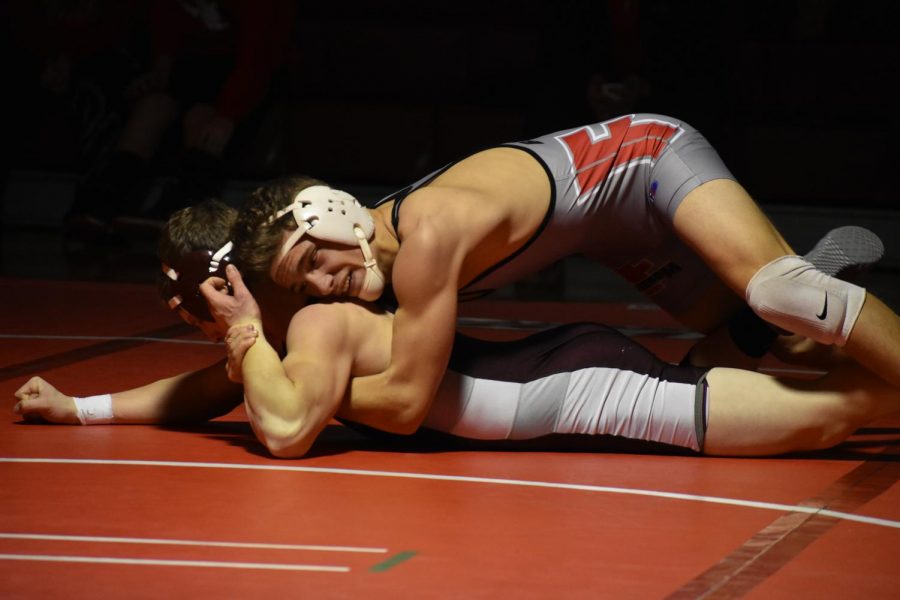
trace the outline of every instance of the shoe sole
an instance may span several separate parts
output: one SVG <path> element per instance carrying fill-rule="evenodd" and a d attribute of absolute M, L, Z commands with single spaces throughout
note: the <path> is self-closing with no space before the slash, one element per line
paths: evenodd
<path fill-rule="evenodd" d="M 819 270 L 829 275 L 845 280 L 859 275 L 871 269 L 884 256 L 884 246 L 880 238 L 874 233 L 864 228 L 856 226 L 843 226 L 830 231 L 824 236 L 804 258 Z"/>

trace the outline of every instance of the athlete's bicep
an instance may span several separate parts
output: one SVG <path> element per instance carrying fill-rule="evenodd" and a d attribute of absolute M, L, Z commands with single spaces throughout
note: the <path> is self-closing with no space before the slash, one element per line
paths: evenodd
<path fill-rule="evenodd" d="M 453 222 L 420 210 L 419 213 L 405 213 L 406 222 L 401 233 L 402 244 L 394 262 L 391 278 L 398 304 L 393 323 L 390 359 L 386 370 L 377 375 L 354 378 L 348 404 L 342 410 L 342 416 L 382 429 L 398 433 L 411 433 L 419 426 L 427 412 L 448 363 L 455 329 L 458 281 L 464 249 L 452 226 Z"/>

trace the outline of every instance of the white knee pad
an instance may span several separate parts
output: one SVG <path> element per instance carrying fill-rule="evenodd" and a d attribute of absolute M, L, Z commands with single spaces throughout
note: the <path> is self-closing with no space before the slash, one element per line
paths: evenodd
<path fill-rule="evenodd" d="M 797 256 L 783 256 L 771 262 L 759 270 L 750 281 L 746 289 L 746 300 L 750 307 L 762 318 L 768 322 L 794 333 L 808 337 L 820 343 L 844 346 L 864 304 L 866 292 L 863 288 L 829 276 L 819 271 L 810 263 Z"/>

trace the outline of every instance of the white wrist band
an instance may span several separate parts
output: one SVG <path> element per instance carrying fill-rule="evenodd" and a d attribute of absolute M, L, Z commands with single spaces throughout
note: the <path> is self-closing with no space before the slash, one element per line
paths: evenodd
<path fill-rule="evenodd" d="M 73 397 L 76 408 L 77 416 L 82 425 L 111 423 L 113 419 L 112 398 L 110 394 L 104 394 L 83 398 Z"/>

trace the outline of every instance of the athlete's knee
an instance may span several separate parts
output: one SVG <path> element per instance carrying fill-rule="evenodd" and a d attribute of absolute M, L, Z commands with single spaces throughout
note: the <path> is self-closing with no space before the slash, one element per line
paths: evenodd
<path fill-rule="evenodd" d="M 857 408 L 845 404 L 838 406 L 824 406 L 809 417 L 809 422 L 796 433 L 797 437 L 803 439 L 803 443 L 797 446 L 797 450 L 819 450 L 833 447 L 843 442 L 859 428 L 865 421 Z"/>
<path fill-rule="evenodd" d="M 746 299 L 751 308 L 763 319 L 790 332 L 808 337 L 820 343 L 842 346 L 846 343 L 861 311 L 866 297 L 865 289 L 827 275 L 818 270 L 810 263 L 797 256 L 783 256 L 769 263 L 759 270 L 748 283 L 746 290 Z"/>

